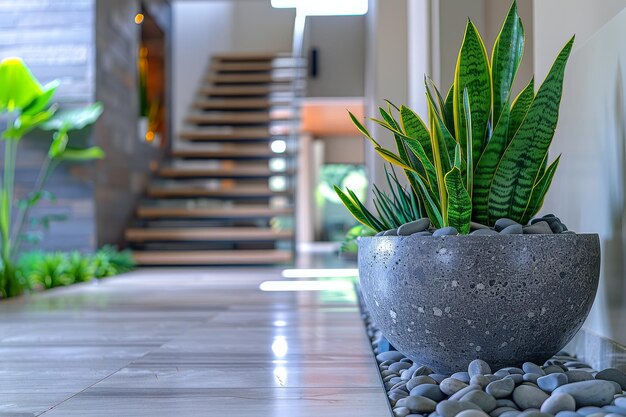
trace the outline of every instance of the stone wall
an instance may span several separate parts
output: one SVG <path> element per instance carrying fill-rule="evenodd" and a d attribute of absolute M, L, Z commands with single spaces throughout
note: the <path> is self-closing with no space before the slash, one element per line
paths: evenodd
<path fill-rule="evenodd" d="M 94 100 L 94 50 L 93 46 L 94 0 L 0 0 L 0 59 L 12 56 L 23 58 L 41 82 L 45 83 L 56 79 L 61 82 L 54 99 L 65 107 L 88 104 Z M 47 189 L 57 197 L 55 202 L 44 201 L 32 214 L 34 218 L 52 215 L 61 215 L 67 217 L 64 221 L 53 223 L 48 231 L 41 233 L 42 242 L 33 248 L 53 250 L 93 250 L 95 243 L 94 229 L 93 172 L 88 164 L 61 165 L 50 179 Z M 20 142 L 16 176 L 16 193 L 23 197 L 33 186 L 50 140 L 50 134 L 31 134 Z M 90 130 L 83 132 L 74 132 L 71 138 L 88 144 L 90 140 Z"/>
<path fill-rule="evenodd" d="M 95 194 L 97 245 L 109 243 L 124 245 L 124 230 L 132 221 L 135 209 L 143 195 L 149 180 L 151 163 L 159 159 L 162 151 L 154 146 L 146 143 L 139 138 L 137 124 L 139 112 L 137 77 L 137 57 L 139 45 L 140 27 L 134 23 L 133 17 L 140 11 L 140 2 L 135 0 L 96 0 L 95 40 L 97 49 L 96 60 L 96 99 L 104 104 L 105 111 L 95 128 L 95 143 L 103 148 L 107 155 L 106 161 L 99 161 L 97 165 L 97 185 Z M 162 26 L 169 26 L 170 20 L 168 2 L 153 0 L 150 4 L 150 9 Z M 169 32 L 167 27 L 163 27 L 165 33 Z"/>

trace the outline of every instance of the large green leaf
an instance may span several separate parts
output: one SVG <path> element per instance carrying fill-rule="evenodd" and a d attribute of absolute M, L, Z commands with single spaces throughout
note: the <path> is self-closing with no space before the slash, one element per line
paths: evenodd
<path fill-rule="evenodd" d="M 455 227 L 460 234 L 468 234 L 470 230 L 470 226 L 472 209 L 472 204 L 470 196 L 464 186 L 459 167 L 455 167 L 445 175 L 445 180 L 448 198 L 447 217 L 447 225 Z"/>
<path fill-rule="evenodd" d="M 491 66 L 492 70 L 493 100 L 493 123 L 496 124 L 504 108 L 508 106 L 508 101 L 513 83 L 523 55 L 524 45 L 524 29 L 521 20 L 518 15 L 516 1 L 513 1 L 505 21 L 497 38 L 493 48 Z"/>
<path fill-rule="evenodd" d="M 424 206 L 427 213 L 428 217 L 436 228 L 444 227 L 444 221 L 440 205 L 436 195 L 432 191 L 428 189 L 427 185 L 424 180 L 420 178 L 414 173 L 410 173 L 409 180 L 414 190 L 416 190 L 424 202 Z"/>
<path fill-rule="evenodd" d="M 491 111 L 491 81 L 490 66 L 484 44 L 474 24 L 469 19 L 468 21 L 462 46 L 458 56 L 454 82 L 454 97 L 453 106 L 456 138 L 461 144 L 462 148 L 466 149 L 466 123 L 463 108 L 463 91 L 467 88 L 472 110 L 471 116 L 474 162 L 475 166 L 486 144 L 486 137 Z"/>
<path fill-rule="evenodd" d="M 483 153 L 474 171 L 474 186 L 472 196 L 472 202 L 474 207 L 473 214 L 473 218 L 477 223 L 490 224 L 488 205 L 489 197 L 489 191 L 497 168 L 501 158 L 505 151 L 508 141 L 508 129 L 510 117 L 509 107 L 505 106 L 503 112 Z"/>
<path fill-rule="evenodd" d="M 99 118 L 103 111 L 103 107 L 101 103 L 97 102 L 90 105 L 78 108 L 60 110 L 49 120 L 41 126 L 42 129 L 47 130 L 63 130 L 67 131 L 74 130 L 78 130 L 94 123 Z"/>
<path fill-rule="evenodd" d="M 424 150 L 419 142 L 415 140 L 404 140 L 412 153 L 417 157 L 420 162 L 425 173 L 424 178 L 426 178 L 429 188 L 436 189 L 437 181 L 436 171 L 434 166 L 426 154 L 425 150 Z"/>
<path fill-rule="evenodd" d="M 79 162 L 105 158 L 105 153 L 101 148 L 97 147 L 90 147 L 82 149 L 70 148 L 66 148 L 56 157 L 62 160 Z"/>
<path fill-rule="evenodd" d="M 522 224 L 526 224 L 540 209 L 543 204 L 544 199 L 552 181 L 560 160 L 560 154 L 547 168 L 545 172 L 538 182 L 534 185 L 526 208 L 522 218 Z"/>
<path fill-rule="evenodd" d="M 525 117 L 534 99 L 534 76 L 523 90 L 519 94 L 512 103 L 511 107 L 509 123 L 509 131 L 507 145 L 511 141 Z"/>
<path fill-rule="evenodd" d="M 353 123 L 361 133 L 369 139 L 375 147 L 380 147 L 380 146 L 377 142 L 371 135 L 369 132 L 356 117 L 353 113 L 349 112 L 348 112 L 351 119 Z"/>
<path fill-rule="evenodd" d="M 474 166 L 473 159 L 472 133 L 471 110 L 469 99 L 468 90 L 464 88 L 463 95 L 463 110 L 465 115 L 466 125 L 466 131 L 467 135 L 465 143 L 466 143 L 465 158 L 463 159 L 465 163 L 465 174 L 466 188 L 469 194 L 472 195 L 473 185 Z"/>
<path fill-rule="evenodd" d="M 456 137 L 456 132 L 454 126 L 454 112 L 453 108 L 454 104 L 454 85 L 451 85 L 446 96 L 444 106 L 445 110 L 444 113 L 444 121 L 446 126 L 453 137 Z"/>
<path fill-rule="evenodd" d="M 496 172 L 490 191 L 489 202 L 490 218 L 508 217 L 520 222 L 534 185 L 538 177 L 557 125 L 565 67 L 572 48 L 574 38 L 572 38 L 561 51 L 557 57 L 545 80 L 539 89 L 529 111 L 505 152 Z"/>
<path fill-rule="evenodd" d="M 448 172 L 451 168 L 453 164 L 453 159 L 457 141 L 446 127 L 441 115 L 437 110 L 435 103 L 429 89 L 427 89 L 426 94 L 429 116 L 429 121 L 431 137 L 431 146 L 433 150 L 433 163 L 436 167 L 437 163 L 438 163 L 435 158 L 435 150 L 439 151 L 440 161 L 444 172 Z M 433 141 L 434 133 L 439 140 L 437 142 L 438 147 L 435 149 L 435 145 Z"/>
<path fill-rule="evenodd" d="M 42 87 L 30 70 L 22 60 L 18 58 L 6 58 L 0 62 L 0 111 L 20 111 L 28 106 L 44 92 Z"/>
<path fill-rule="evenodd" d="M 335 185 L 334 189 L 336 193 L 344 205 L 356 220 L 364 225 L 373 229 L 376 230 L 379 229 L 370 224 L 366 217 L 358 207 L 351 199 L 351 198 Z"/>

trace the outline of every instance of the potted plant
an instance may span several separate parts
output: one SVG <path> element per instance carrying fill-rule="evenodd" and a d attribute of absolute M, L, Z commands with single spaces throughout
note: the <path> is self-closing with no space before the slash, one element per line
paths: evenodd
<path fill-rule="evenodd" d="M 409 186 L 402 194 L 393 185 L 389 194 L 374 190 L 374 214 L 352 192 L 335 189 L 345 205 L 357 220 L 377 232 L 377 236 L 359 238 L 359 271 L 363 297 L 376 323 L 390 342 L 404 354 L 443 373 L 463 370 L 472 359 L 482 358 L 494 367 L 546 360 L 566 344 L 581 326 L 593 303 L 599 276 L 600 253 L 598 236 L 571 233 L 555 215 L 534 219 L 542 204 L 558 165 L 559 157 L 548 163 L 548 150 L 556 128 L 565 67 L 573 45 L 573 38 L 564 46 L 537 92 L 532 79 L 515 99 L 511 95 L 513 82 L 524 52 L 524 30 L 514 1 L 489 56 L 475 26 L 469 19 L 455 69 L 454 83 L 444 98 L 430 79 L 425 78 L 428 109 L 428 126 L 409 108 L 388 103 L 386 109 L 380 108 L 381 119 L 372 119 L 394 135 L 396 152 L 383 148 L 352 114 L 352 120 L 384 160 L 404 171 Z"/>

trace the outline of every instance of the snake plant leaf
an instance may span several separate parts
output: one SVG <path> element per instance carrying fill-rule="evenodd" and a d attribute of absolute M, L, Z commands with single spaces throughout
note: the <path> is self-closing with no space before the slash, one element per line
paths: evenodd
<path fill-rule="evenodd" d="M 526 224 L 540 209 L 543 204 L 544 199 L 552 181 L 560 160 L 560 154 L 546 169 L 545 173 L 533 187 L 528 203 L 522 218 L 522 224 Z"/>
<path fill-rule="evenodd" d="M 373 225 L 368 221 L 366 217 L 358 207 L 351 199 L 351 198 L 335 185 L 334 189 L 336 193 L 342 202 L 355 219 L 362 224 L 371 228 L 375 230 L 379 229 Z"/>
<path fill-rule="evenodd" d="M 457 141 L 446 127 L 444 122 L 436 108 L 435 103 L 428 89 L 427 88 L 426 93 L 429 116 L 429 120 L 431 141 L 431 146 L 433 150 L 433 164 L 442 163 L 444 172 L 448 172 L 452 168 L 455 149 Z M 439 150 L 440 162 L 437 161 L 435 155 L 435 150 Z M 437 141 L 437 149 L 435 149 L 435 142 L 432 141 L 436 135 Z M 443 179 L 443 174 L 440 178 Z"/>
<path fill-rule="evenodd" d="M 414 189 L 416 189 L 418 193 L 424 202 L 424 207 L 428 217 L 436 228 L 444 227 L 444 222 L 441 207 L 438 198 L 428 188 L 424 180 L 415 175 L 409 176 L 409 181 Z"/>
<path fill-rule="evenodd" d="M 518 14 L 516 1 L 513 1 L 508 13 L 506 19 L 494 44 L 491 63 L 492 73 L 493 97 L 493 116 L 492 118 L 494 125 L 498 122 L 500 116 L 504 108 L 508 106 L 508 101 L 515 76 L 517 72 L 523 55 L 524 47 L 524 29 L 520 18 Z"/>
<path fill-rule="evenodd" d="M 375 149 L 382 158 L 386 161 L 392 164 L 400 167 L 406 170 L 414 171 L 412 167 L 411 167 L 404 161 L 399 157 L 388 150 L 384 148 L 380 147 L 375 147 Z"/>
<path fill-rule="evenodd" d="M 501 158 L 504 153 L 508 143 L 508 131 L 510 116 L 509 106 L 505 106 L 503 112 L 483 153 L 474 171 L 474 185 L 472 195 L 472 203 L 474 207 L 473 214 L 473 218 L 476 222 L 488 225 L 490 222 L 488 211 L 489 191 L 497 168 Z"/>
<path fill-rule="evenodd" d="M 355 204 L 363 215 L 364 215 L 368 222 L 374 226 L 377 227 L 378 231 L 387 230 L 381 223 L 361 202 L 354 192 L 346 187 L 348 194 L 351 199 Z"/>
<path fill-rule="evenodd" d="M 484 44 L 473 22 L 468 20 L 462 46 L 458 56 L 454 81 L 454 93 L 453 108 L 456 138 L 465 150 L 466 146 L 466 127 L 465 114 L 463 110 L 463 91 L 467 88 L 472 110 L 471 116 L 473 147 L 473 161 L 475 166 L 486 144 L 486 136 L 491 110 L 491 75 L 489 62 Z"/>
<path fill-rule="evenodd" d="M 411 152 L 407 148 L 405 144 L 402 135 L 398 133 L 401 131 L 401 125 L 395 119 L 391 113 L 391 106 L 398 108 L 390 102 L 387 101 L 389 108 L 387 112 L 383 109 L 379 107 L 379 111 L 383 119 L 389 126 L 393 127 L 394 138 L 398 154 L 402 160 L 404 160 L 411 168 L 415 169 L 419 169 L 419 163 Z"/>
<path fill-rule="evenodd" d="M 454 113 L 453 109 L 454 99 L 454 85 L 451 85 L 446 96 L 444 107 L 445 108 L 444 115 L 444 121 L 446 126 L 453 137 L 456 137 L 456 132 L 454 128 Z"/>
<path fill-rule="evenodd" d="M 432 149 L 430 141 L 430 134 L 427 128 L 419 116 L 411 109 L 405 106 L 401 106 L 400 110 L 401 122 L 401 127 L 407 137 L 413 139 L 419 143 L 423 149 L 425 154 L 430 161 L 432 161 Z"/>
<path fill-rule="evenodd" d="M 520 126 L 528 111 L 534 99 L 534 76 L 530 81 L 514 100 L 511 106 L 508 138 L 507 144 L 510 142 Z"/>
<path fill-rule="evenodd" d="M 451 171 L 446 174 L 445 181 L 448 196 L 447 217 L 447 225 L 451 226 L 456 228 L 460 234 L 469 234 L 470 228 L 472 205 L 470 196 L 465 188 L 463 182 L 461 175 L 461 170 L 455 166 Z"/>
<path fill-rule="evenodd" d="M 542 167 L 556 128 L 562 92 L 564 71 L 572 48 L 574 38 L 572 38 L 560 52 L 542 85 L 539 89 L 523 122 L 508 146 L 496 171 L 490 192 L 489 201 L 489 210 L 491 218 L 507 217 L 519 222 L 525 211 L 529 196 Z"/>
<path fill-rule="evenodd" d="M 466 147 L 465 160 L 466 166 L 465 170 L 466 188 L 471 197 L 473 188 L 473 178 L 474 168 L 473 159 L 472 132 L 471 109 L 469 99 L 468 90 L 464 88 L 463 95 L 463 110 L 465 114 L 467 138 L 466 139 Z"/>
<path fill-rule="evenodd" d="M 380 146 L 377 142 L 371 135 L 369 132 L 354 115 L 354 114 L 348 111 L 350 117 L 353 123 L 362 134 L 370 140 L 375 147 L 380 147 Z"/>

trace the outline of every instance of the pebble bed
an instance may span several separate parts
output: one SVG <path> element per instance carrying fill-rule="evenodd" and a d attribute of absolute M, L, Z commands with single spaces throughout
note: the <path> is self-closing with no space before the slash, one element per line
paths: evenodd
<path fill-rule="evenodd" d="M 560 352 L 542 365 L 527 362 L 520 367 L 507 367 L 493 371 L 485 361 L 477 359 L 468 364 L 467 369 L 451 375 L 437 374 L 427 366 L 414 362 L 397 351 L 391 350 L 378 353 L 379 342 L 382 346 L 386 342 L 365 311 L 364 317 L 390 404 L 396 417 L 549 417 L 626 417 L 626 373 L 614 368 L 597 371 L 566 352 Z"/>
<path fill-rule="evenodd" d="M 528 225 L 522 225 L 508 218 L 504 218 L 498 219 L 495 223 L 493 228 L 479 223 L 472 222 L 470 228 L 470 235 L 480 235 L 485 236 L 503 234 L 573 234 L 573 231 L 569 231 L 559 218 L 552 214 L 548 214 L 540 218 L 532 219 Z M 450 235 L 458 235 L 458 230 L 450 226 L 437 229 L 432 228 L 428 218 L 423 218 L 402 225 L 398 228 L 379 232 L 375 236 L 407 236 L 411 235 L 436 237 Z"/>

